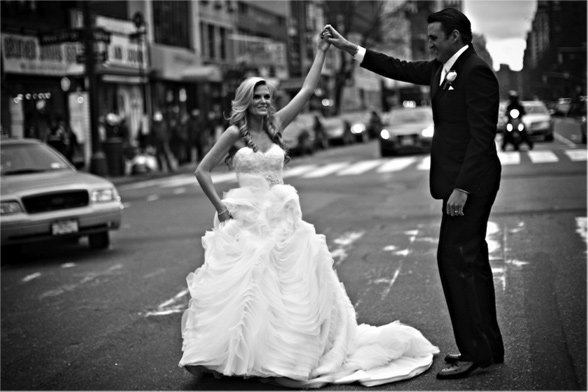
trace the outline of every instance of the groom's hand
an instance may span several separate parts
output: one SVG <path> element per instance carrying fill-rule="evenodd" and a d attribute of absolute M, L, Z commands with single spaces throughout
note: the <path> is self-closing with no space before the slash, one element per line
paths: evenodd
<path fill-rule="evenodd" d="M 464 192 L 456 189 L 454 189 L 448 200 L 446 208 L 446 213 L 451 216 L 463 216 L 465 212 L 463 212 L 468 195 Z"/>
<path fill-rule="evenodd" d="M 323 29 L 320 34 L 321 38 L 328 42 L 337 48 L 346 51 L 353 56 L 357 53 L 358 46 L 352 43 L 347 40 L 336 31 L 331 25 L 327 24 Z"/>

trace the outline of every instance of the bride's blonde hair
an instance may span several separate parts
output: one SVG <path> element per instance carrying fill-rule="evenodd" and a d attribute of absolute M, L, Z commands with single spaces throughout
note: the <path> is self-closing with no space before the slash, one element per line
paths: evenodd
<path fill-rule="evenodd" d="M 270 92 L 270 104 L 268 110 L 268 114 L 263 120 L 262 127 L 272 141 L 286 151 L 287 149 L 283 142 L 281 129 L 274 116 L 276 110 L 274 104 L 276 96 L 276 87 L 261 77 L 249 77 L 240 84 L 236 90 L 234 100 L 231 101 L 232 107 L 231 114 L 229 118 L 229 124 L 237 126 L 240 136 L 247 146 L 254 151 L 258 151 L 258 147 L 253 141 L 250 134 L 248 124 L 248 109 L 251 107 L 255 88 L 259 85 L 266 85 Z M 229 166 L 231 165 L 233 156 L 237 149 L 231 149 L 226 161 Z M 285 162 L 289 162 L 289 157 L 286 152 L 285 158 Z"/>

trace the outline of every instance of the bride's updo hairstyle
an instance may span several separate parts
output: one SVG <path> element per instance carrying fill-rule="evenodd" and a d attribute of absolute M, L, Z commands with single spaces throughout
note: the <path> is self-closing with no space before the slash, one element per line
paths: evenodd
<path fill-rule="evenodd" d="M 257 153 L 259 147 L 254 143 L 250 134 L 247 118 L 248 114 L 248 110 L 252 105 L 255 88 L 259 85 L 266 85 L 270 92 L 270 103 L 268 109 L 268 114 L 264 119 L 262 127 L 272 141 L 286 151 L 287 149 L 283 141 L 280 126 L 277 122 L 274 116 L 276 111 L 274 104 L 276 93 L 276 88 L 264 79 L 259 77 L 249 77 L 240 84 L 235 93 L 235 99 L 231 101 L 232 109 L 228 124 L 237 126 L 240 136 L 247 146 Z M 226 163 L 231 166 L 233 157 L 237 149 L 232 147 L 226 159 Z M 286 152 L 285 157 L 285 162 L 291 160 Z"/>

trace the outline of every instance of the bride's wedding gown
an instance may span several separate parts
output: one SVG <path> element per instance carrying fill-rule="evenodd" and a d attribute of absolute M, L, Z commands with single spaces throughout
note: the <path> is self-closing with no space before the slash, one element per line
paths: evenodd
<path fill-rule="evenodd" d="M 214 229 L 206 233 L 202 239 L 205 255 L 204 265 L 186 278 L 192 299 L 182 318 L 183 354 L 179 366 L 201 366 L 225 375 L 270 377 L 279 384 L 299 388 L 319 387 L 328 383 L 346 383 L 357 382 L 370 386 L 414 377 L 429 368 L 438 349 L 417 330 L 398 321 L 378 327 L 357 323 L 354 309 L 333 268 L 333 260 L 323 235 L 317 234 L 313 225 L 303 221 L 297 192 L 292 186 L 283 184 L 282 177 L 284 151 L 275 143 L 265 152 L 255 152 L 247 146 L 239 150 L 232 159 L 240 186 L 225 193 L 224 202 L 234 219 L 221 223 L 215 216 Z"/>

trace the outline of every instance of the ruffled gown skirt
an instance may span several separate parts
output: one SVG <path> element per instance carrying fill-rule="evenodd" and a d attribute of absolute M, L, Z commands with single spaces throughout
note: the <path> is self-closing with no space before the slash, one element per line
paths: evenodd
<path fill-rule="evenodd" d="M 227 375 L 270 377 L 283 385 L 306 388 L 319 387 L 327 383 L 348 383 L 358 381 L 368 386 L 409 378 L 421 373 L 430 367 L 433 355 L 439 351 L 418 330 L 397 322 L 378 327 L 357 324 L 354 309 L 333 268 L 333 260 L 323 236 L 316 233 L 313 225 L 302 220 L 297 191 L 289 185 L 245 186 L 230 190 L 223 199 L 233 218 L 221 224 L 215 216 L 214 229 L 205 234 L 202 241 L 205 252 L 205 264 L 187 277 L 191 300 L 182 318 L 183 354 L 179 366 L 198 366 Z"/>

